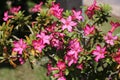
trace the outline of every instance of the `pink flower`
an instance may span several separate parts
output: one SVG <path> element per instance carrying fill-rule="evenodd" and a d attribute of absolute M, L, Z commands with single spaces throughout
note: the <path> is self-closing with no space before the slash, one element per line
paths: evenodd
<path fill-rule="evenodd" d="M 14 46 L 13 51 L 18 52 L 19 54 L 23 54 L 22 53 L 27 47 L 26 43 L 22 40 L 24 39 L 20 39 L 19 41 L 14 41 L 13 46 Z"/>
<path fill-rule="evenodd" d="M 53 38 L 51 41 L 51 45 L 56 48 L 58 49 L 56 50 L 62 49 L 63 45 L 63 42 L 58 39 Z"/>
<path fill-rule="evenodd" d="M 64 9 L 60 8 L 59 4 L 52 3 L 52 7 L 50 9 L 50 13 L 55 16 L 55 17 L 59 19 L 62 18 L 62 14 L 63 10 Z"/>
<path fill-rule="evenodd" d="M 53 32 L 55 33 L 52 33 L 51 37 L 61 39 L 63 39 L 65 35 L 64 33 L 57 32 Z"/>
<path fill-rule="evenodd" d="M 87 24 L 85 28 L 83 29 L 84 31 L 85 36 L 92 34 L 94 34 L 95 28 L 94 26 L 91 26 Z"/>
<path fill-rule="evenodd" d="M 61 61 L 58 61 L 57 64 L 57 68 L 58 66 L 59 70 L 64 71 L 66 69 L 66 65 L 65 62 Z"/>
<path fill-rule="evenodd" d="M 56 80 L 66 80 L 66 79 L 63 75 L 62 77 L 60 77 Z"/>
<path fill-rule="evenodd" d="M 47 76 L 49 76 L 52 70 L 52 68 L 51 70 L 52 66 L 49 62 L 47 65 Z"/>
<path fill-rule="evenodd" d="M 81 70 L 83 69 L 83 64 L 78 64 L 76 67 Z"/>
<path fill-rule="evenodd" d="M 33 12 L 37 12 L 41 11 L 41 7 L 43 3 L 44 2 L 40 2 L 40 3 L 35 5 L 31 10 Z"/>
<path fill-rule="evenodd" d="M 51 41 L 50 42 L 52 43 L 50 43 L 52 47 L 58 48 L 56 49 L 59 50 L 63 48 L 63 41 L 65 34 L 58 32 L 53 32 L 51 35 Z"/>
<path fill-rule="evenodd" d="M 19 59 L 20 64 L 24 64 L 25 61 L 24 60 L 21 56 Z"/>
<path fill-rule="evenodd" d="M 40 52 L 42 52 L 42 50 L 45 46 L 42 39 L 38 39 L 40 40 L 33 40 L 32 43 L 33 47 Z"/>
<path fill-rule="evenodd" d="M 68 47 L 69 49 L 77 52 L 78 53 L 82 51 L 83 50 L 82 47 L 81 47 L 79 42 L 78 39 L 73 39 L 69 41 L 69 46 Z"/>
<path fill-rule="evenodd" d="M 70 66 L 73 64 L 76 64 L 78 59 L 78 53 L 75 51 L 69 50 L 71 51 L 68 51 L 64 58 L 65 58 L 65 61 L 67 61 L 69 67 Z"/>
<path fill-rule="evenodd" d="M 112 32 L 108 32 L 106 36 L 104 36 L 104 38 L 107 44 L 114 45 L 114 41 L 117 40 L 118 37 L 116 36 L 112 36 Z"/>
<path fill-rule="evenodd" d="M 105 58 L 105 56 L 106 50 L 105 52 L 106 48 L 107 47 L 102 48 L 99 44 L 98 46 L 97 44 L 96 49 L 95 51 L 94 49 L 92 53 L 95 57 L 96 55 L 95 60 L 97 63 L 99 59 L 101 59 Z"/>
<path fill-rule="evenodd" d="M 48 64 L 47 69 L 48 70 L 47 74 L 50 75 L 51 71 L 52 72 L 57 70 L 56 74 L 55 72 L 53 73 L 53 77 L 57 78 L 57 80 L 66 80 L 66 78 L 64 76 L 64 72 L 66 68 L 65 62 L 61 61 L 58 61 L 56 66 L 58 67 L 52 67 L 51 63 Z"/>
<path fill-rule="evenodd" d="M 120 53 L 120 48 L 118 50 Z"/>
<path fill-rule="evenodd" d="M 3 13 L 5 14 L 4 15 L 3 20 L 6 21 L 10 18 L 14 17 L 13 16 L 9 16 L 8 13 L 8 11 L 7 11 Z"/>
<path fill-rule="evenodd" d="M 59 70 L 60 69 L 56 67 L 52 67 L 51 63 L 48 63 L 47 66 L 47 75 L 50 75 L 51 72 L 55 70 Z"/>
<path fill-rule="evenodd" d="M 78 55 L 80 51 L 81 53 L 82 49 L 77 39 L 74 39 L 70 41 L 69 44 L 68 48 L 69 50 L 68 49 L 67 53 L 64 58 L 65 58 L 65 60 L 68 64 L 68 66 L 71 66 L 72 64 L 76 64 L 78 60 Z"/>
<path fill-rule="evenodd" d="M 47 26 L 48 27 L 44 29 L 50 32 L 54 32 L 57 27 L 56 28 L 56 23 L 51 24 L 53 25 Z"/>
<path fill-rule="evenodd" d="M 57 80 L 66 80 L 66 78 L 64 76 L 64 72 L 60 71 L 59 72 L 53 75 L 53 77 L 57 78 Z"/>
<path fill-rule="evenodd" d="M 18 13 L 21 8 L 21 6 L 17 6 L 19 7 L 14 7 L 10 8 L 10 12 L 14 14 L 17 13 Z"/>
<path fill-rule="evenodd" d="M 120 23 L 117 22 L 115 23 L 111 21 L 111 23 L 109 23 L 113 26 L 112 27 L 110 31 L 113 32 L 116 28 L 120 26 Z"/>
<path fill-rule="evenodd" d="M 70 32 L 72 31 L 72 27 L 76 26 L 78 24 L 76 22 L 72 21 L 72 17 L 70 16 L 66 19 L 62 18 L 61 21 L 63 23 L 62 30 L 67 29 L 68 29 L 69 33 Z"/>
<path fill-rule="evenodd" d="M 92 5 L 87 8 L 86 13 L 89 19 L 90 18 L 91 19 L 95 13 L 95 10 L 99 10 L 100 8 L 100 7 L 96 5 L 96 0 L 94 0 L 94 3 Z"/>
<path fill-rule="evenodd" d="M 119 49 L 117 53 L 116 51 L 116 55 L 113 57 L 115 61 L 119 64 L 120 64 L 120 52 Z"/>
<path fill-rule="evenodd" d="M 35 36 L 43 40 L 43 44 L 50 44 L 50 36 L 45 34 L 45 32 L 41 32 L 40 34 L 37 34 L 37 36 Z"/>
<path fill-rule="evenodd" d="M 83 19 L 82 14 L 82 13 L 83 12 L 79 11 L 72 10 L 73 15 L 72 16 L 73 20 L 78 19 L 79 21 Z"/>

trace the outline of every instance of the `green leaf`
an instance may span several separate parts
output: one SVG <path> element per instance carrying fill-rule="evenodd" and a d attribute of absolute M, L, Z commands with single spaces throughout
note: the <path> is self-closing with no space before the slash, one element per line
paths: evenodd
<path fill-rule="evenodd" d="M 0 57 L 0 59 L 4 59 L 4 57 Z"/>
<path fill-rule="evenodd" d="M 105 68 L 109 65 L 106 63 L 104 63 L 103 66 Z"/>
<path fill-rule="evenodd" d="M 67 18 L 71 13 L 71 11 L 67 10 L 63 13 Z"/>
<path fill-rule="evenodd" d="M 69 74 L 69 70 L 67 68 L 65 71 L 65 75 L 68 75 Z"/>
<path fill-rule="evenodd" d="M 112 10 L 112 9 L 109 4 L 100 4 L 100 6 L 101 6 L 103 10 L 108 12 Z"/>
<path fill-rule="evenodd" d="M 101 72 L 102 70 L 103 72 L 103 67 L 101 66 L 97 68 L 97 71 Z"/>

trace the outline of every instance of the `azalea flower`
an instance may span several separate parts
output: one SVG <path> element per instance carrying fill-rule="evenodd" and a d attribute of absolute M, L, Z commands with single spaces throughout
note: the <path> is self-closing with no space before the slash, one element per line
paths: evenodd
<path fill-rule="evenodd" d="M 60 77 L 56 80 L 66 80 L 66 79 L 63 75 L 62 77 Z"/>
<path fill-rule="evenodd" d="M 64 72 L 66 68 L 66 66 L 65 62 L 61 61 L 58 61 L 56 67 L 51 67 L 53 66 L 49 63 L 47 66 L 48 73 L 47 71 L 48 76 L 52 71 L 58 70 L 56 71 L 59 71 L 55 73 L 54 72 L 53 77 L 57 78 L 57 80 L 66 80 L 66 78 L 64 76 Z"/>
<path fill-rule="evenodd" d="M 62 14 L 63 10 L 62 7 L 61 9 L 59 4 L 52 3 L 52 7 L 50 9 L 50 13 L 57 18 L 60 19 L 62 18 Z"/>
<path fill-rule="evenodd" d="M 68 66 L 71 66 L 72 64 L 76 64 L 78 60 L 78 55 L 80 51 L 81 53 L 82 49 L 77 39 L 74 39 L 70 41 L 69 44 L 68 48 L 69 50 L 68 49 L 67 53 L 64 58 L 65 60 L 68 64 Z"/>
<path fill-rule="evenodd" d="M 47 66 L 47 75 L 50 75 L 51 72 L 55 70 L 59 70 L 59 68 L 57 67 L 52 67 L 51 63 L 48 63 Z"/>
<path fill-rule="evenodd" d="M 119 49 L 117 53 L 116 51 L 116 55 L 113 57 L 115 61 L 119 64 L 120 64 L 120 51 Z"/>
<path fill-rule="evenodd" d="M 25 61 L 24 60 L 21 56 L 19 59 L 20 64 L 24 64 Z"/>
<path fill-rule="evenodd" d="M 65 60 L 68 64 L 68 66 L 71 66 L 72 64 L 76 64 L 78 59 L 78 53 L 75 51 L 72 50 L 68 51 L 64 58 Z"/>
<path fill-rule="evenodd" d="M 72 10 L 73 16 L 72 14 L 72 19 L 75 20 L 75 19 L 79 20 L 79 21 L 83 19 L 82 14 L 82 13 L 83 12 L 79 11 Z"/>
<path fill-rule="evenodd" d="M 66 65 L 65 62 L 61 61 L 58 61 L 57 64 L 57 68 L 58 66 L 59 70 L 64 71 L 66 69 Z"/>
<path fill-rule="evenodd" d="M 94 3 L 92 5 L 87 8 L 86 13 L 89 19 L 90 18 L 91 19 L 95 13 L 95 10 L 99 10 L 100 8 L 100 7 L 96 5 L 96 0 L 94 0 Z"/>
<path fill-rule="evenodd" d="M 74 27 L 78 24 L 76 22 L 72 21 L 72 17 L 70 16 L 66 19 L 62 18 L 61 21 L 63 23 L 62 28 L 62 30 L 67 29 L 70 33 L 72 31 L 72 27 Z"/>
<path fill-rule="evenodd" d="M 21 8 L 21 6 L 17 6 L 19 7 L 14 7 L 10 8 L 10 12 L 14 14 L 17 13 L 18 13 Z"/>
<path fill-rule="evenodd" d="M 57 73 L 53 74 L 53 77 L 57 78 L 57 80 L 66 80 L 66 78 L 64 76 L 64 72 L 60 71 Z"/>
<path fill-rule="evenodd" d="M 65 35 L 64 33 L 56 32 L 55 32 L 51 34 L 51 37 L 61 39 L 63 39 Z"/>
<path fill-rule="evenodd" d="M 110 32 L 114 32 L 115 29 L 120 26 L 120 23 L 117 22 L 115 23 L 111 21 L 111 23 L 110 23 L 112 26 L 111 30 L 110 31 Z"/>
<path fill-rule="evenodd" d="M 102 59 L 105 58 L 106 50 L 105 52 L 106 48 L 106 47 L 103 48 L 99 45 L 97 45 L 96 48 L 96 50 L 93 50 L 92 54 L 95 56 L 95 61 L 98 62 L 100 60 L 98 59 Z"/>
<path fill-rule="evenodd" d="M 58 67 L 52 67 L 52 65 L 50 63 L 47 65 L 48 71 L 52 71 L 56 70 L 63 71 L 66 69 L 66 65 L 65 62 L 61 61 L 58 61 L 56 66 Z"/>
<path fill-rule="evenodd" d="M 108 32 L 106 36 L 104 38 L 107 44 L 114 45 L 114 41 L 117 40 L 118 37 L 116 36 L 112 36 L 112 32 Z"/>
<path fill-rule="evenodd" d="M 79 64 L 75 67 L 81 70 L 83 69 L 83 64 Z"/>
<path fill-rule="evenodd" d="M 40 34 L 37 34 L 37 36 L 35 36 L 43 40 L 43 44 L 50 44 L 50 36 L 45 34 L 45 32 L 41 32 Z"/>
<path fill-rule="evenodd" d="M 32 43 L 33 47 L 40 52 L 42 52 L 42 50 L 45 46 L 42 39 L 38 39 L 40 40 L 33 40 Z"/>
<path fill-rule="evenodd" d="M 82 51 L 83 50 L 82 47 L 81 47 L 79 42 L 78 39 L 73 39 L 69 41 L 69 46 L 68 47 L 69 49 L 77 52 L 78 53 Z"/>
<path fill-rule="evenodd" d="M 44 2 L 40 2 L 40 3 L 35 5 L 31 10 L 33 12 L 37 12 L 41 11 L 41 7 L 43 3 Z"/>
<path fill-rule="evenodd" d="M 20 53 L 18 54 L 22 54 L 22 53 L 27 47 L 26 43 L 22 40 L 24 39 L 20 39 L 19 41 L 14 41 L 13 43 L 13 47 L 14 45 L 13 51 Z"/>
<path fill-rule="evenodd" d="M 57 32 L 53 32 L 50 36 L 51 38 L 50 45 L 53 47 L 57 48 L 57 50 L 59 50 L 63 48 L 63 41 L 65 34 L 63 33 Z"/>
<path fill-rule="evenodd" d="M 54 32 L 57 27 L 56 26 L 56 22 L 54 22 L 54 23 L 46 28 L 44 29 L 50 32 Z"/>
<path fill-rule="evenodd" d="M 4 12 L 4 15 L 3 20 L 6 21 L 10 18 L 13 18 L 13 16 L 8 15 L 8 11 Z"/>
<path fill-rule="evenodd" d="M 58 61 L 57 64 L 57 68 L 58 66 L 59 70 L 64 71 L 66 69 L 66 65 L 65 62 L 61 61 Z"/>
<path fill-rule="evenodd" d="M 51 40 L 51 45 L 56 48 L 57 48 L 57 50 L 64 48 L 63 47 L 63 42 L 58 39 L 54 38 Z"/>
<path fill-rule="evenodd" d="M 91 26 L 87 24 L 85 28 L 83 29 L 84 31 L 85 36 L 92 34 L 94 34 L 95 28 L 94 26 Z"/>

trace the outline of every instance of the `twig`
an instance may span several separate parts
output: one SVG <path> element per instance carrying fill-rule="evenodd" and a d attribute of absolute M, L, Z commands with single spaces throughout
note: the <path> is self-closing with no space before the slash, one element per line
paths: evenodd
<path fill-rule="evenodd" d="M 113 72 L 109 75 L 108 80 L 112 80 L 112 75 L 116 74 L 120 72 L 120 70 L 119 70 L 115 72 Z"/>
<path fill-rule="evenodd" d="M 27 26 L 32 34 L 34 34 L 34 33 L 29 25 L 27 25 Z"/>

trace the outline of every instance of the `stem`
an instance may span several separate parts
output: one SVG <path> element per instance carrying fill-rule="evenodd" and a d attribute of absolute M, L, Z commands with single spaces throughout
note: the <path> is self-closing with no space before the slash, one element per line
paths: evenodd
<path fill-rule="evenodd" d="M 48 58 L 54 62 L 56 62 L 56 61 L 53 57 L 46 53 L 44 53 Z"/>
<path fill-rule="evenodd" d="M 112 80 L 112 76 L 115 74 L 118 74 L 120 71 L 120 70 L 113 72 L 109 75 L 108 80 Z"/>
<path fill-rule="evenodd" d="M 28 25 L 27 26 L 29 29 L 32 35 L 33 34 L 35 33 L 33 32 L 31 27 Z"/>
<path fill-rule="evenodd" d="M 12 35 L 12 37 L 16 39 L 17 40 L 21 40 L 16 36 Z"/>

